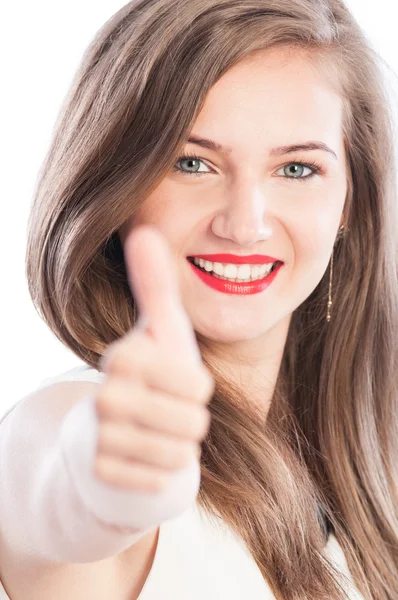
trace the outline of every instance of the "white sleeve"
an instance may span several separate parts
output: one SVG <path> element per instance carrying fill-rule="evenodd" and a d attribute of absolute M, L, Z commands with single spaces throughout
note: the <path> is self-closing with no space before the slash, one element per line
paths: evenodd
<path fill-rule="evenodd" d="M 0 424 L 0 534 L 16 554 L 58 563 L 78 563 L 98 561 L 119 554 L 164 521 L 180 514 L 195 501 L 200 482 L 200 467 L 198 458 L 186 468 L 175 474 L 167 489 L 159 493 L 146 493 L 121 490 L 96 478 L 92 469 L 97 437 L 97 421 L 92 397 L 87 396 L 74 404 L 57 427 L 43 427 L 34 420 L 34 414 L 28 418 L 12 413 Z M 98 380 L 99 373 L 93 369 L 93 380 Z M 50 382 L 65 380 L 58 376 Z"/>

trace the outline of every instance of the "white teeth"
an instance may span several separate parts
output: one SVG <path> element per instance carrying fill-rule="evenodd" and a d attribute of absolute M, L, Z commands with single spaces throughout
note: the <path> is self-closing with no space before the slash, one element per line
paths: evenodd
<path fill-rule="evenodd" d="M 237 269 L 236 265 L 232 264 L 227 264 L 224 268 L 224 272 L 223 276 L 229 279 L 233 279 L 237 278 Z"/>
<path fill-rule="evenodd" d="M 204 264 L 202 265 L 205 269 L 205 270 L 209 272 L 213 270 L 213 266 L 211 262 L 206 260 L 207 261 L 203 261 Z"/>
<path fill-rule="evenodd" d="M 269 263 L 261 265 L 255 265 L 245 264 L 241 265 L 213 262 L 198 258 L 193 258 L 194 264 L 203 268 L 208 272 L 212 272 L 213 276 L 234 281 L 247 282 L 261 279 L 268 275 L 275 263 Z"/>
<path fill-rule="evenodd" d="M 214 263 L 213 266 L 213 272 L 218 275 L 221 276 L 223 276 L 224 270 L 224 268 L 222 264 L 220 263 Z"/>

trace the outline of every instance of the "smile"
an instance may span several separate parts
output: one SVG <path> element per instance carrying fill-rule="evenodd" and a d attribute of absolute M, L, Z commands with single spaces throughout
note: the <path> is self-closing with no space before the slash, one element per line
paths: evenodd
<path fill-rule="evenodd" d="M 259 279 L 258 277 L 252 281 L 244 281 L 240 282 L 239 280 L 232 281 L 213 272 L 208 272 L 202 267 L 195 263 L 193 258 L 189 257 L 188 261 L 193 271 L 201 280 L 204 283 L 211 288 L 224 293 L 243 295 L 260 293 L 266 289 L 274 280 L 284 263 L 278 261 L 274 263 L 270 271 Z"/>

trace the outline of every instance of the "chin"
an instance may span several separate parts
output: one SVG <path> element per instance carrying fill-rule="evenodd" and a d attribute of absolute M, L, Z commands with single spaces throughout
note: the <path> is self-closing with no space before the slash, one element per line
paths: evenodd
<path fill-rule="evenodd" d="M 243 342 L 255 339 L 265 334 L 270 328 L 264 327 L 259 330 L 258 323 L 254 324 L 252 323 L 250 327 L 244 324 L 240 326 L 235 324 L 215 327 L 207 326 L 209 327 L 195 327 L 195 330 L 200 337 L 210 340 L 214 342 L 230 344 Z"/>

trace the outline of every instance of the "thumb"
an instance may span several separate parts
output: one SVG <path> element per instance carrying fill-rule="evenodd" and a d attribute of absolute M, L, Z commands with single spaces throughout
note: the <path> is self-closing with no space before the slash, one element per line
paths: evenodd
<path fill-rule="evenodd" d="M 202 360 L 190 320 L 183 307 L 180 294 L 177 271 L 170 248 L 164 236 L 155 227 L 145 225 L 132 230 L 125 242 L 124 249 L 125 260 L 129 283 L 133 296 L 137 304 L 139 315 L 138 328 L 145 328 L 154 340 L 164 347 L 185 358 L 190 357 L 194 360 Z"/>

